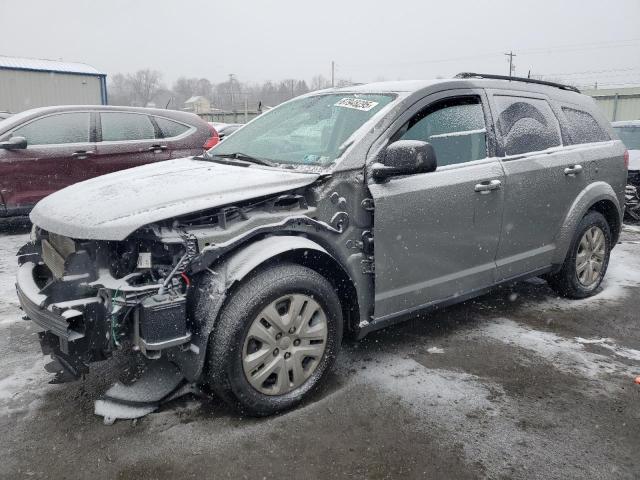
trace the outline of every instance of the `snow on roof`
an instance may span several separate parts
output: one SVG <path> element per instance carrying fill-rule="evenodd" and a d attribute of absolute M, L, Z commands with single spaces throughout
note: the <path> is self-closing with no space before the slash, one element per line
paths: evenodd
<path fill-rule="evenodd" d="M 205 99 L 206 101 L 205 97 L 201 96 L 193 96 L 184 102 L 187 103 L 193 103 L 198 101 L 202 99 Z"/>
<path fill-rule="evenodd" d="M 106 75 L 88 64 L 57 61 L 53 60 L 15 57 L 0 55 L 0 69 L 34 70 L 51 72 L 72 73 L 76 73 L 92 75 Z"/>

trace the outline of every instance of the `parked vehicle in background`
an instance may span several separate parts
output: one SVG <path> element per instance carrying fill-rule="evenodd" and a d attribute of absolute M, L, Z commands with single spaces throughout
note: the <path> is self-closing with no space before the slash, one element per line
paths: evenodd
<path fill-rule="evenodd" d="M 625 194 L 626 198 L 625 209 L 625 213 L 629 220 L 640 221 L 640 119 L 633 121 L 622 121 L 612 122 L 612 127 L 627 148 L 629 157 L 628 164 L 628 174 L 627 185 Z"/>
<path fill-rule="evenodd" d="M 180 111 L 124 107 L 96 106 L 57 106 L 29 110 L 12 116 L 0 123 L 0 219 L 27 215 L 38 201 L 51 193 L 74 183 L 112 172 L 149 163 L 200 154 L 218 143 L 218 132 L 196 115 Z"/>
<path fill-rule="evenodd" d="M 480 295 L 498 285 L 543 275 L 558 294 L 574 299 L 596 295 L 621 230 L 626 174 L 625 149 L 592 99 L 567 86 L 519 78 L 464 74 L 455 79 L 380 83 L 316 92 L 291 100 L 258 117 L 204 155 L 120 172 L 64 189 L 41 201 L 31 213 L 34 241 L 20 250 L 16 289 L 25 314 L 45 331 L 39 336 L 44 349 L 76 376 L 124 345 L 133 345 L 150 359 L 169 358 L 189 381 L 209 384 L 221 397 L 247 414 L 267 415 L 293 407 L 317 387 L 337 356 L 344 334 L 360 337 L 404 319 Z"/>
<path fill-rule="evenodd" d="M 236 131 L 245 124 L 230 123 L 226 123 L 210 122 L 210 123 L 217 131 L 221 141 L 226 137 L 227 137 Z"/>

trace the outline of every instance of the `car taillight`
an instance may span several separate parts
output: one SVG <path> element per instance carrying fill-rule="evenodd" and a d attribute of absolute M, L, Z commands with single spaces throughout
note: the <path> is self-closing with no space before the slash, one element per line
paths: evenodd
<path fill-rule="evenodd" d="M 629 165 L 629 151 L 627 150 L 625 150 L 624 155 L 624 164 L 626 169 L 628 169 Z"/>
<path fill-rule="evenodd" d="M 203 146 L 204 150 L 208 150 L 214 146 L 219 142 L 219 137 L 218 133 L 213 126 L 209 125 L 210 135 L 211 135 L 207 140 Z"/>

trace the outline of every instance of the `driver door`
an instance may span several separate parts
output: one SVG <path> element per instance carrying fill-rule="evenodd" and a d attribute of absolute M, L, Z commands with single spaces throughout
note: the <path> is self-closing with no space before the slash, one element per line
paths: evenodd
<path fill-rule="evenodd" d="M 495 257 L 500 237 L 505 175 L 500 162 L 494 155 L 493 129 L 485 95 L 482 90 L 456 90 L 430 95 L 416 107 L 417 112 L 392 136 L 390 142 L 403 139 L 422 140 L 433 144 L 439 166 L 434 172 L 392 177 L 385 182 L 369 184 L 369 188 L 374 200 L 375 278 L 375 304 L 374 321 L 382 321 L 414 312 L 433 304 L 454 299 L 492 285 L 496 278 Z"/>

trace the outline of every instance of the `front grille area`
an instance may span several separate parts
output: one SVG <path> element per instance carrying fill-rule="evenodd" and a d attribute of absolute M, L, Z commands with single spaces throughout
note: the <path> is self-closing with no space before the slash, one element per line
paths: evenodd
<path fill-rule="evenodd" d="M 53 233 L 49 233 L 48 236 L 49 242 L 62 257 L 66 259 L 70 255 L 76 251 L 76 246 L 74 240 L 68 237 L 59 235 Z"/>
<path fill-rule="evenodd" d="M 68 257 L 76 251 L 75 242 L 70 238 L 50 233 L 49 233 L 47 238 L 42 239 L 42 257 L 44 262 L 56 278 L 61 278 L 65 273 L 65 262 Z"/>

